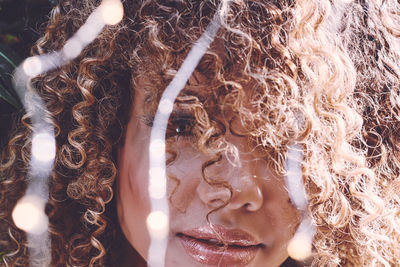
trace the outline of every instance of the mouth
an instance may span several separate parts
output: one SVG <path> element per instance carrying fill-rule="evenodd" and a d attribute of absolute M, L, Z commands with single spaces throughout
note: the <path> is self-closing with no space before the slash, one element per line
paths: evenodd
<path fill-rule="evenodd" d="M 201 227 L 182 232 L 177 234 L 178 237 L 187 254 L 193 258 L 196 261 L 209 266 L 244 266 L 251 262 L 255 257 L 258 251 L 265 246 L 248 233 L 238 229 L 229 230 L 220 225 L 215 225 L 212 227 Z"/>

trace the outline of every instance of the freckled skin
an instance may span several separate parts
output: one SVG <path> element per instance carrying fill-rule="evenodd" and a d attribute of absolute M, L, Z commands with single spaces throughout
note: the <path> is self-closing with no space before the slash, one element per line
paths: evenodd
<path fill-rule="evenodd" d="M 288 242 L 293 235 L 299 220 L 299 213 L 290 203 L 283 179 L 269 170 L 265 161 L 258 158 L 250 152 L 240 149 L 241 166 L 234 167 L 224 158 L 218 163 L 207 168 L 206 176 L 213 178 L 226 180 L 231 184 L 233 192 L 232 198 L 227 206 L 210 214 L 209 219 L 213 223 L 222 225 L 229 229 L 237 228 L 248 232 L 265 245 L 247 266 L 278 266 L 288 257 L 286 249 Z M 211 158 L 199 152 L 192 146 L 191 142 L 182 138 L 171 145 L 171 149 L 177 151 L 177 156 L 173 163 L 167 168 L 167 175 L 175 179 L 168 179 L 168 196 L 170 196 L 170 233 L 167 252 L 166 266 L 205 266 L 195 261 L 187 254 L 176 236 L 179 232 L 208 224 L 206 218 L 207 214 L 215 207 L 220 205 L 231 194 L 224 188 L 214 188 L 205 182 L 201 174 L 201 165 Z M 117 203 L 119 222 L 124 233 L 131 245 L 146 259 L 150 241 L 146 226 L 146 218 L 150 211 L 150 203 L 148 195 L 148 148 L 151 129 L 145 125 L 137 117 L 143 115 L 143 107 L 144 97 L 140 92 L 135 95 L 135 101 L 130 120 L 128 124 L 124 145 L 119 152 L 119 175 L 117 193 Z M 239 138 L 228 133 L 225 138 L 239 148 L 243 148 L 245 143 L 244 138 Z"/>

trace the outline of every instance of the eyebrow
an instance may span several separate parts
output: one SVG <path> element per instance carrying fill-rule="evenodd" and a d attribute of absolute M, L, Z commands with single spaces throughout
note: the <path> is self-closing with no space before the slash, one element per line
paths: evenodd
<path fill-rule="evenodd" d="M 137 115 L 138 120 L 146 125 L 150 127 L 153 127 L 154 116 L 152 115 L 147 114 L 143 114 L 141 115 Z"/>
<path fill-rule="evenodd" d="M 193 85 L 187 88 L 183 90 L 185 91 L 182 91 L 183 95 L 192 96 L 193 96 L 197 97 L 200 101 L 201 102 L 205 102 L 206 98 L 207 98 L 207 94 L 206 94 L 205 90 L 201 90 L 201 89 L 202 88 L 199 88 L 203 86 L 197 86 L 199 85 L 193 86 Z M 191 87 L 196 87 L 200 89 L 200 90 L 194 90 L 190 88 Z"/>

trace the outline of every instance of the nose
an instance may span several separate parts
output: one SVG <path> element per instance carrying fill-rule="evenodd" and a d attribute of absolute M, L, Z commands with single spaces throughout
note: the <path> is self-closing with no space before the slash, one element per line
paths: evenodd
<path fill-rule="evenodd" d="M 213 177 L 203 178 L 197 188 L 197 193 L 204 204 L 211 208 L 218 208 L 224 206 L 228 209 L 235 210 L 239 210 L 241 209 L 254 212 L 261 208 L 263 204 L 263 196 L 261 188 L 258 183 L 256 176 L 251 174 L 249 171 L 243 171 L 242 167 L 239 171 L 230 172 L 224 168 L 220 167 L 226 170 L 223 172 L 219 172 L 219 177 Z M 226 173 L 225 175 L 221 173 Z"/>
<path fill-rule="evenodd" d="M 233 193 L 232 198 L 226 208 L 237 210 L 243 208 L 249 211 L 256 211 L 260 209 L 263 203 L 263 197 L 261 189 L 256 182 L 257 176 L 253 176 L 240 177 L 241 183 L 239 188 L 235 188 Z"/>

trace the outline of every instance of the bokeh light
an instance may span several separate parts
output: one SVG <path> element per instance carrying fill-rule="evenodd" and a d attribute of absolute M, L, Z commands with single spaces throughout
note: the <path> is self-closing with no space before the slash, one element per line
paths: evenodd
<path fill-rule="evenodd" d="M 39 56 L 34 56 L 26 59 L 25 60 L 23 63 L 23 69 L 25 73 L 28 77 L 34 77 L 38 75 L 42 72 L 43 66 L 42 68 L 42 63 Z"/>
<path fill-rule="evenodd" d="M 169 224 L 168 215 L 161 211 L 154 211 L 149 214 L 149 215 L 146 220 L 148 229 L 151 237 L 157 239 L 165 239 L 168 234 L 169 228 Z"/>
<path fill-rule="evenodd" d="M 15 225 L 22 230 L 28 233 L 33 234 L 40 234 L 46 231 L 48 227 L 48 219 L 44 211 L 45 201 L 38 196 L 34 195 L 26 195 L 18 201 L 12 213 L 12 217 Z"/>
<path fill-rule="evenodd" d="M 297 232 L 293 238 L 289 242 L 287 250 L 289 255 L 291 258 L 299 261 L 303 261 L 309 258 L 312 254 L 312 242 L 313 234 L 305 231 L 300 231 L 302 232 Z"/>
<path fill-rule="evenodd" d="M 46 132 L 42 132 L 34 135 L 32 141 L 32 156 L 37 160 L 41 162 L 50 162 L 54 160 L 56 152 L 56 146 L 54 137 L 50 134 Z"/>
<path fill-rule="evenodd" d="M 105 23 L 109 25 L 115 25 L 119 23 L 122 19 L 124 14 L 123 6 L 121 2 L 117 0 L 104 0 L 102 4 L 101 11 L 102 17 Z"/>

